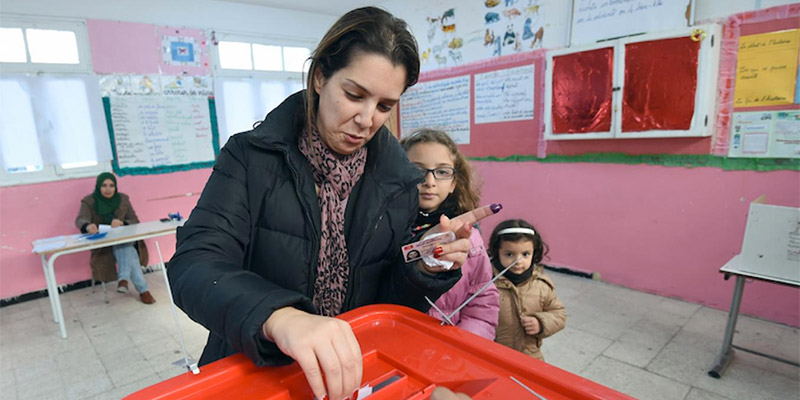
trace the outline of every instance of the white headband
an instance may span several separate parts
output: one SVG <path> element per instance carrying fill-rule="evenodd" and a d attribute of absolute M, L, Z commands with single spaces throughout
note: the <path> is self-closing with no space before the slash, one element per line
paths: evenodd
<path fill-rule="evenodd" d="M 517 233 L 521 234 L 525 234 L 533 236 L 535 236 L 535 232 L 533 229 L 521 227 L 512 227 L 510 228 L 506 228 L 501 230 L 496 234 L 500 235 Z"/>

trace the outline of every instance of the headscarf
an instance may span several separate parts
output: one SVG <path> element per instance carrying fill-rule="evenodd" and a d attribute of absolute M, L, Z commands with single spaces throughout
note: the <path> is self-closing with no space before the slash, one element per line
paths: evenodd
<path fill-rule="evenodd" d="M 95 200 L 95 210 L 103 219 L 105 223 L 109 223 L 112 221 L 114 212 L 120 205 L 121 199 L 117 185 L 116 177 L 111 173 L 105 172 L 98 175 L 96 182 L 95 190 L 92 195 Z M 101 192 L 101 187 L 103 182 L 108 179 L 113 181 L 116 189 L 114 195 L 110 198 L 104 197 Z"/>
<path fill-rule="evenodd" d="M 368 150 L 363 146 L 351 154 L 341 157 L 335 155 L 322 140 L 320 134 L 315 128 L 310 135 L 300 135 L 299 148 L 312 167 L 314 180 L 319 189 L 318 196 L 321 215 L 321 235 L 316 278 L 314 284 L 313 302 L 322 316 L 335 316 L 341 312 L 348 284 L 350 267 L 344 231 L 345 221 L 345 211 L 348 198 L 354 186 L 363 173 Z"/>

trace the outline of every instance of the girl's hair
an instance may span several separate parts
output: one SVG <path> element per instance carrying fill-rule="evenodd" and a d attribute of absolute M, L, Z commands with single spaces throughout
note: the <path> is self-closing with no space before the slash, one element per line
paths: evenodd
<path fill-rule="evenodd" d="M 385 56 L 394 66 L 402 65 L 405 69 L 406 75 L 405 90 L 416 83 L 419 75 L 420 63 L 417 43 L 413 35 L 409 32 L 406 22 L 381 9 L 374 7 L 364 7 L 350 11 L 337 20 L 323 37 L 309 58 L 311 62 L 306 81 L 306 130 L 310 132 L 315 121 L 319 98 L 314 89 L 318 71 L 327 80 L 336 72 L 348 66 L 356 52 L 360 52 Z"/>
<path fill-rule="evenodd" d="M 496 226 L 491 235 L 489 243 L 488 253 L 491 258 L 496 257 L 502 242 L 505 241 L 516 242 L 522 240 L 528 240 L 532 242 L 534 246 L 533 264 L 539 264 L 549 251 L 549 248 L 542 238 L 539 232 L 529 223 L 521 219 L 505 220 Z M 501 230 L 515 227 L 532 229 L 536 233 L 532 236 L 524 233 L 510 233 L 498 235 Z"/>
<path fill-rule="evenodd" d="M 480 202 L 480 183 L 478 177 L 473 175 L 473 171 L 471 165 L 467 159 L 459 150 L 456 144 L 449 135 L 442 131 L 430 129 L 420 129 L 408 137 L 402 139 L 400 142 L 406 153 L 415 145 L 425 143 L 437 143 L 446 146 L 454 160 L 456 188 L 453 193 L 459 209 L 459 213 L 463 213 L 472 210 L 478 207 Z"/>

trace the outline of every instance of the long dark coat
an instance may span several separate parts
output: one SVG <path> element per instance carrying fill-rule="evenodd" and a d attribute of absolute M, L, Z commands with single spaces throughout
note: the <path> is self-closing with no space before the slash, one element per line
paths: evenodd
<path fill-rule="evenodd" d="M 200 361 L 204 364 L 241 351 L 258 365 L 275 365 L 290 361 L 273 343 L 260 338 L 261 327 L 275 309 L 290 306 L 312 313 L 317 313 L 312 300 L 320 243 L 320 210 L 311 168 L 298 148 L 303 116 L 303 91 L 290 97 L 253 130 L 232 136 L 222 150 L 197 205 L 185 225 L 178 229 L 176 253 L 168 264 L 168 273 L 176 303 L 193 319 L 210 330 L 208 342 Z M 460 278 L 460 270 L 431 275 L 401 261 L 401 245 L 410 241 L 410 230 L 418 209 L 417 185 L 421 176 L 390 132 L 382 127 L 367 145 L 368 155 L 364 172 L 347 201 L 345 217 L 345 236 L 350 263 L 349 284 L 342 311 L 373 303 L 395 303 L 427 311 L 425 296 L 435 300 Z"/>

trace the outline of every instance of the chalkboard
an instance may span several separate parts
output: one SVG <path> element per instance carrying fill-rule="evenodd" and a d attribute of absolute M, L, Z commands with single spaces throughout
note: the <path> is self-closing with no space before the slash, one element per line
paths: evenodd
<path fill-rule="evenodd" d="M 751 203 L 745 231 L 741 254 L 742 258 L 741 267 L 742 271 L 796 284 L 800 284 L 800 208 L 787 207 L 755 203 Z"/>
<path fill-rule="evenodd" d="M 115 96 L 103 98 L 106 117 L 114 158 L 112 162 L 114 170 L 118 175 L 160 173 L 212 166 L 219 150 L 214 101 L 206 96 Z"/>

